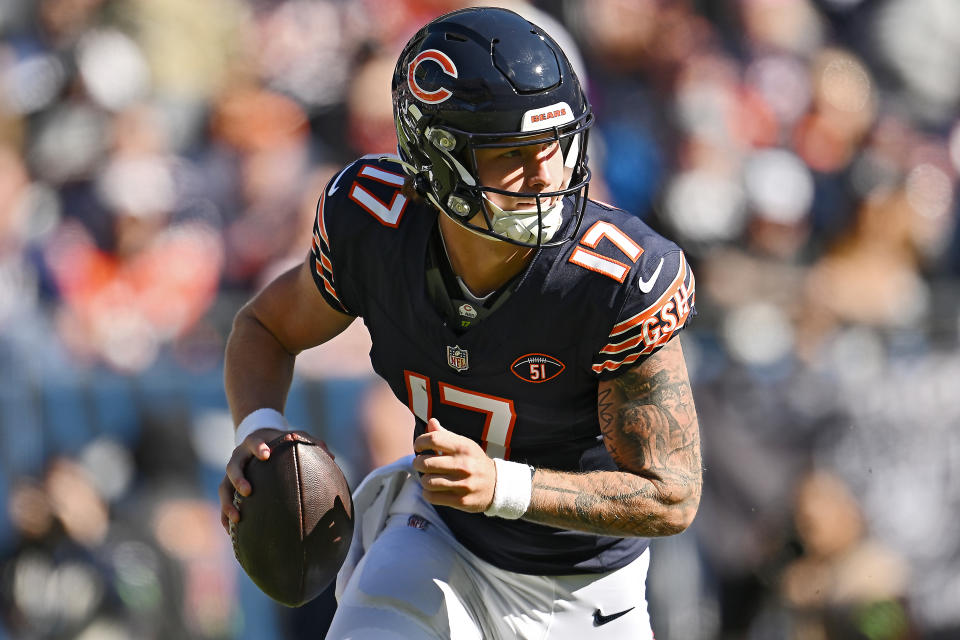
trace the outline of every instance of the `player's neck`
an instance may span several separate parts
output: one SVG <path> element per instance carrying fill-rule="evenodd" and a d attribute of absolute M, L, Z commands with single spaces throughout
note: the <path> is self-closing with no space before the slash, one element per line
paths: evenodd
<path fill-rule="evenodd" d="M 475 296 L 482 297 L 501 287 L 526 268 L 533 256 L 535 249 L 515 245 L 483 236 L 468 230 L 442 213 L 439 218 L 441 236 L 453 269 Z"/>

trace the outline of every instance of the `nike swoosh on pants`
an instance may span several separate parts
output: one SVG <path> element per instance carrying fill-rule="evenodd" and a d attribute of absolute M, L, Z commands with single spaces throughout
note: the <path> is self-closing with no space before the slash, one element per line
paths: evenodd
<path fill-rule="evenodd" d="M 630 607 L 630 608 L 619 612 L 608 615 L 603 615 L 599 609 L 595 610 L 594 615 L 594 626 L 602 626 L 625 615 L 634 609 L 636 607 Z"/>

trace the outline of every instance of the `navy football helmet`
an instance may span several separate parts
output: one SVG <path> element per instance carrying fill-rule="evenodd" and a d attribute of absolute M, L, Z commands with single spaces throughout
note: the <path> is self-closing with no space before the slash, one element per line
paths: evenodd
<path fill-rule="evenodd" d="M 591 108 L 569 61 L 557 43 L 541 29 L 514 12 L 497 8 L 473 8 L 451 12 L 429 23 L 410 39 L 399 58 L 391 85 L 400 159 L 419 192 L 453 219 L 479 233 L 524 246 L 549 246 L 566 242 L 577 232 L 586 202 L 590 173 L 586 163 L 587 136 L 593 120 Z M 566 172 L 572 176 L 562 190 L 549 192 L 509 192 L 481 185 L 477 175 L 477 149 L 541 144 L 553 140 L 560 142 Z M 536 208 L 525 211 L 503 211 L 487 199 L 486 193 L 498 193 L 537 202 Z M 576 219 L 563 237 L 556 237 L 564 199 L 571 201 Z M 480 212 L 486 224 L 470 222 Z"/>

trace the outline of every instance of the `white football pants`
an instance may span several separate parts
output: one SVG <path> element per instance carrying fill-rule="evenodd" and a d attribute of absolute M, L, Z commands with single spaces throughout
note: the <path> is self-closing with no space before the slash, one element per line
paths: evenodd
<path fill-rule="evenodd" d="M 406 480 L 390 508 L 383 530 L 378 534 L 340 591 L 338 610 L 326 637 L 332 640 L 516 640 L 653 639 L 645 596 L 645 588 L 650 550 L 625 567 L 608 573 L 559 576 L 533 576 L 504 571 L 482 560 L 460 545 L 429 503 L 422 499 L 420 485 L 412 476 Z"/>

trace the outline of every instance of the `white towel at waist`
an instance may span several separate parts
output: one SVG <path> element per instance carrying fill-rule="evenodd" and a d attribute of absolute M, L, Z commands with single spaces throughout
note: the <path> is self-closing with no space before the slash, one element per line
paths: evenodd
<path fill-rule="evenodd" d="M 366 551 L 383 529 L 391 509 L 406 480 L 414 473 L 412 463 L 414 456 L 411 454 L 370 472 L 353 493 L 354 529 L 350 549 L 337 577 L 335 595 L 339 599 L 354 570 Z"/>

